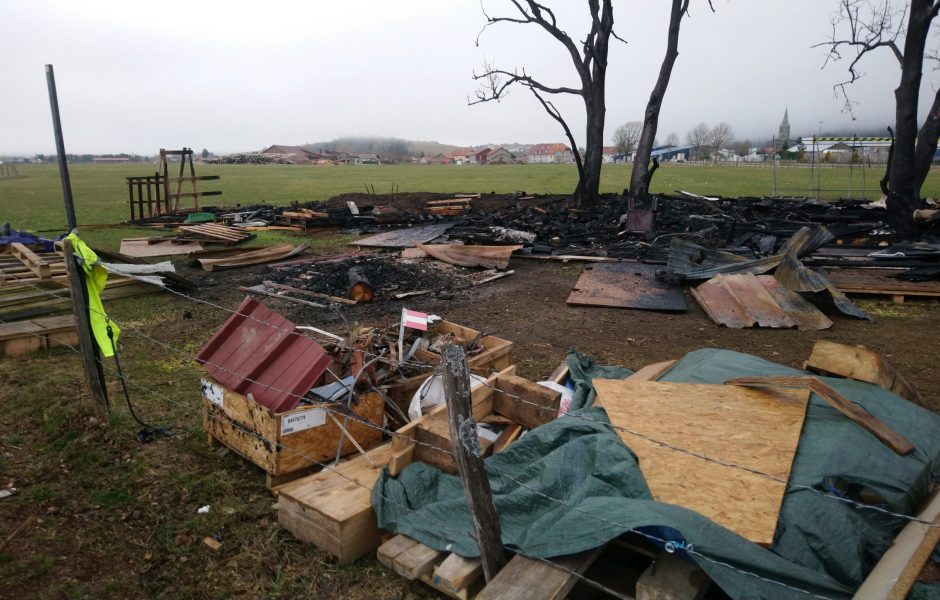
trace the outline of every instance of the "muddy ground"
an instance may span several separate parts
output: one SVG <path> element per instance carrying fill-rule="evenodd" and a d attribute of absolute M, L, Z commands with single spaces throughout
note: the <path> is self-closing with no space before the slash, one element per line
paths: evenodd
<path fill-rule="evenodd" d="M 20 493 L 0 501 L 0 544 L 22 523 L 28 524 L 0 550 L 0 598 L 127 598 L 136 597 L 213 598 L 410 598 L 435 597 L 424 585 L 404 581 L 368 557 L 344 567 L 278 528 L 273 503 L 260 471 L 233 454 L 209 449 L 200 425 L 198 379 L 201 371 L 190 358 L 228 315 L 224 311 L 177 296 L 160 294 L 111 302 L 108 307 L 117 322 L 125 325 L 121 355 L 135 405 L 146 420 L 184 426 L 180 434 L 142 445 L 135 437 L 140 427 L 127 414 L 111 362 L 107 362 L 114 411 L 108 427 L 89 409 L 77 356 L 66 348 L 0 362 L 0 487 L 13 484 Z M 940 303 L 918 300 L 901 305 L 865 301 L 874 323 L 831 314 L 835 324 L 828 332 L 718 329 L 688 295 L 689 313 L 674 315 L 642 311 L 566 306 L 565 300 L 581 271 L 581 264 L 512 259 L 513 275 L 472 289 L 454 289 L 450 299 L 430 295 L 340 309 L 347 321 L 367 324 L 396 319 L 402 304 L 515 341 L 514 358 L 522 376 L 535 379 L 547 376 L 573 347 L 605 362 L 636 368 L 705 347 L 728 348 L 799 368 L 817 338 L 865 345 L 885 354 L 935 406 L 940 408 L 940 377 L 935 358 L 940 320 Z M 181 268 L 181 274 L 200 283 L 192 296 L 233 309 L 245 295 L 236 288 L 270 278 L 269 266 L 209 274 Z M 296 322 L 338 330 L 343 319 L 335 312 L 294 305 L 278 299 L 261 299 Z M 212 551 L 202 540 L 214 534 L 223 541 L 221 549 Z M 323 254 L 348 250 L 325 247 Z M 209 504 L 208 515 L 196 511 Z"/>

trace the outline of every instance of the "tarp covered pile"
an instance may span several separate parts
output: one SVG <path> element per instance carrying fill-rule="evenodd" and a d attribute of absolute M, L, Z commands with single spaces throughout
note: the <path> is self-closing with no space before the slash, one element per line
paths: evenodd
<path fill-rule="evenodd" d="M 732 598 L 805 598 L 807 592 L 833 598 L 849 598 L 907 521 L 884 512 L 860 506 L 878 497 L 888 511 L 912 515 L 927 496 L 931 478 L 940 463 L 940 417 L 870 383 L 833 378 L 821 379 L 909 440 L 917 448 L 905 457 L 897 454 L 814 394 L 810 401 L 772 546 L 760 547 L 691 510 L 654 501 L 634 456 L 611 427 L 604 409 L 594 407 L 590 378 L 625 378 L 629 370 L 598 366 L 579 354 L 568 358 L 576 393 L 569 414 L 534 430 L 486 462 L 505 545 L 532 557 L 551 558 L 595 548 L 632 529 L 671 543 L 703 569 Z M 383 473 L 373 490 L 372 502 L 381 529 L 405 534 L 430 547 L 469 556 L 479 555 L 460 481 L 420 462 L 407 466 L 397 479 Z M 750 376 L 801 375 L 800 371 L 742 353 L 708 349 L 687 354 L 660 379 L 665 382 L 722 384 L 732 378 Z M 921 586 L 914 591 L 924 595 L 931 591 Z M 684 544 L 692 544 L 694 552 L 683 552 Z"/>

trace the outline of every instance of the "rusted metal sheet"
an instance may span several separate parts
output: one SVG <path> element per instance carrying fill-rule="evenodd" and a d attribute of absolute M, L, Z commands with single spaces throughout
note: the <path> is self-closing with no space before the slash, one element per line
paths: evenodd
<path fill-rule="evenodd" d="M 820 330 L 830 328 L 833 323 L 814 306 L 796 293 L 780 285 L 774 277 L 766 275 L 757 276 L 750 273 L 720 275 L 692 289 L 693 295 L 712 320 L 718 324 L 737 329 L 757 326 L 775 328 L 788 328 L 797 327 L 803 330 Z"/>
<path fill-rule="evenodd" d="M 452 222 L 443 222 L 418 227 L 399 229 L 372 236 L 350 243 L 354 245 L 372 247 L 405 248 L 414 246 L 413 242 L 426 243 L 442 235 L 456 223 Z"/>
<path fill-rule="evenodd" d="M 787 289 L 797 292 L 828 292 L 836 308 L 844 314 L 862 319 L 872 319 L 869 315 L 852 301 L 828 279 L 819 272 L 811 269 L 802 264 L 792 251 L 784 256 L 774 275 L 777 281 Z"/>
<path fill-rule="evenodd" d="M 569 305 L 585 305 L 676 312 L 686 311 L 687 307 L 681 288 L 676 285 L 656 279 L 657 266 L 638 263 L 601 263 L 586 267 L 567 300 Z"/>
<path fill-rule="evenodd" d="M 833 323 L 828 317 L 801 295 L 783 286 L 775 279 L 770 276 L 758 276 L 757 278 L 774 300 L 796 323 L 798 329 L 814 331 L 829 329 Z"/>
<path fill-rule="evenodd" d="M 250 297 L 246 297 L 237 310 L 222 326 L 199 352 L 197 358 L 211 376 L 228 389 L 246 396 L 251 394 L 255 401 L 276 412 L 282 412 L 294 408 L 301 397 L 314 386 L 330 364 L 331 359 L 323 348 L 312 339 L 295 332 L 293 323 Z"/>
<path fill-rule="evenodd" d="M 455 245 L 443 244 L 427 245 L 420 243 L 415 243 L 417 248 L 436 259 L 455 265 L 469 267 L 479 267 L 503 269 L 507 268 L 511 254 L 515 251 L 521 249 L 523 245 L 497 246 L 463 245 Z"/>
<path fill-rule="evenodd" d="M 833 239 L 832 234 L 824 227 L 818 226 L 813 228 L 803 227 L 791 236 L 776 255 L 752 259 L 726 252 L 704 248 L 686 240 L 676 237 L 672 239 L 667 268 L 689 279 L 709 279 L 720 274 L 748 273 L 759 274 L 768 272 L 776 268 L 787 255 L 791 254 L 798 258 L 807 255 L 823 244 Z"/>

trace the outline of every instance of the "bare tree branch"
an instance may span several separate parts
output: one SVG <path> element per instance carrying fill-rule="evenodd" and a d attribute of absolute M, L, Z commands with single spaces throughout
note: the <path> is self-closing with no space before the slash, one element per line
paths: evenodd
<path fill-rule="evenodd" d="M 549 115 L 561 125 L 570 144 L 572 152 L 574 156 L 581 180 L 583 175 L 584 168 L 583 161 L 572 133 L 569 127 L 559 111 L 551 101 L 547 101 L 540 95 L 536 89 L 530 88 L 533 94 L 538 100 Z"/>
<path fill-rule="evenodd" d="M 858 68 L 860 61 L 868 54 L 880 48 L 888 48 L 901 65 L 904 58 L 898 42 L 904 33 L 904 24 L 908 9 L 907 5 L 899 9 L 893 8 L 890 0 L 885 0 L 884 4 L 876 4 L 875 0 L 841 0 L 839 8 L 830 19 L 832 32 L 829 40 L 811 46 L 829 48 L 822 68 L 844 59 L 843 53 L 854 52 L 847 69 L 850 78 L 833 86 L 834 95 L 843 99 L 843 111 L 853 116 L 853 102 L 849 97 L 846 87 L 854 83 L 864 75 Z M 839 34 L 844 25 L 846 30 L 844 35 Z"/>
<path fill-rule="evenodd" d="M 551 117 L 561 124 L 571 144 L 573 153 L 579 166 L 579 183 L 575 193 L 575 201 L 591 203 L 598 199 L 605 113 L 605 96 L 606 74 L 609 40 L 613 33 L 613 0 L 587 0 L 591 20 L 589 30 L 580 42 L 561 28 L 552 9 L 536 0 L 508 0 L 513 10 L 506 16 L 491 16 L 480 3 L 487 24 L 479 32 L 476 43 L 487 28 L 498 23 L 531 24 L 536 25 L 558 41 L 569 55 L 580 82 L 580 87 L 549 85 L 530 75 L 523 69 L 507 70 L 497 68 L 485 61 L 482 73 L 473 73 L 473 80 L 481 83 L 473 98 L 468 97 L 468 105 L 503 99 L 512 86 L 519 85 L 529 89 Z M 585 106 L 585 150 L 582 154 L 578 149 L 574 138 L 559 109 L 544 96 L 566 94 L 580 96 Z"/>

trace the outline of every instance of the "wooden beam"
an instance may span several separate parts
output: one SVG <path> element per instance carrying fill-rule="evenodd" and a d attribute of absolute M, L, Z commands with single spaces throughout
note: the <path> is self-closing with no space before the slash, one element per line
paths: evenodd
<path fill-rule="evenodd" d="M 911 521 L 905 526 L 853 596 L 853 600 L 902 600 L 907 597 L 909 591 L 940 540 L 940 494 L 936 491 L 926 506 L 918 515 L 918 520 L 930 522 L 934 525 Z"/>
<path fill-rule="evenodd" d="M 557 417 L 562 393 L 517 376 L 502 376 L 496 380 L 496 387 L 498 391 L 494 394 L 493 403 L 493 411 L 509 418 L 513 421 L 527 428 L 533 428 L 551 421 Z"/>
<path fill-rule="evenodd" d="M 500 600 L 508 598 L 515 600 L 562 600 L 578 581 L 578 575 L 584 572 L 601 553 L 602 547 L 582 553 L 550 559 L 549 562 L 527 558 L 518 554 L 502 569 L 497 577 L 487 583 L 475 600 Z"/>
<path fill-rule="evenodd" d="M 833 375 L 872 383 L 899 395 L 925 408 L 931 409 L 917 391 L 896 368 L 896 367 L 879 354 L 861 346 L 853 346 L 819 339 L 814 345 L 810 357 L 804 364 L 804 369 L 826 375 Z"/>
<path fill-rule="evenodd" d="M 443 387 L 448 408 L 448 420 L 453 453 L 457 465 L 481 557 L 485 579 L 488 583 L 495 577 L 505 562 L 499 518 L 493 503 L 490 485 L 485 469 L 479 444 L 475 421 L 472 414 L 469 369 L 464 349 L 457 344 L 450 343 L 444 347 L 442 354 Z"/>
<path fill-rule="evenodd" d="M 729 385 L 752 386 L 768 386 L 799 387 L 806 386 L 850 420 L 871 433 L 882 442 L 898 454 L 905 455 L 913 451 L 914 447 L 909 441 L 872 415 L 865 411 L 853 402 L 840 394 L 834 389 L 816 377 L 786 376 L 777 376 L 773 377 L 744 377 L 732 379 L 724 382 Z"/>
<path fill-rule="evenodd" d="M 108 423 L 109 403 L 107 389 L 98 347 L 92 333 L 86 284 L 83 269 L 77 264 L 70 240 L 63 240 L 63 251 L 68 272 L 72 305 L 78 332 L 79 344 L 86 379 L 93 402 L 94 408 L 103 422 Z"/>

